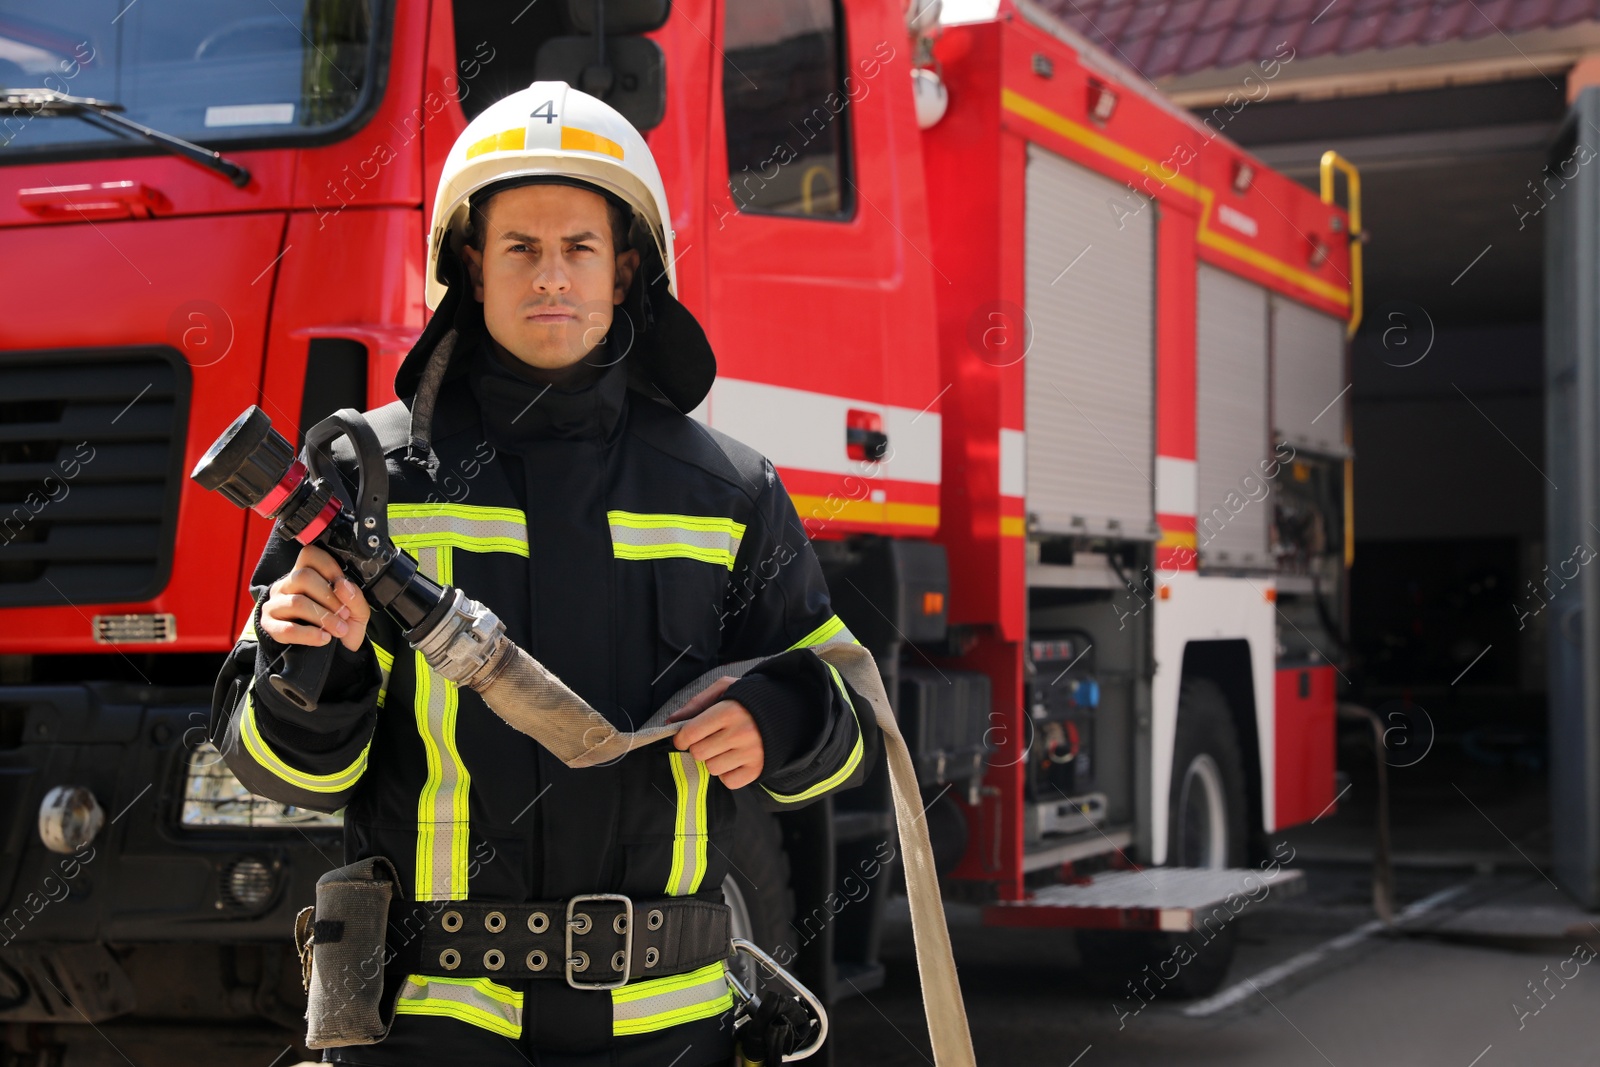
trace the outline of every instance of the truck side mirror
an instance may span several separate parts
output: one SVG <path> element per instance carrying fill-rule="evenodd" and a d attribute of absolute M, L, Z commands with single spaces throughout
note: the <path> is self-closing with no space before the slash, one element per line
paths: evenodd
<path fill-rule="evenodd" d="M 664 52 L 654 40 L 638 36 L 606 37 L 603 42 L 603 60 L 597 52 L 596 39 L 590 36 L 561 36 L 547 39 L 535 56 L 535 80 L 560 80 L 598 98 L 617 110 L 639 131 L 644 132 L 659 124 L 664 117 L 666 98 Z M 612 22 L 608 4 L 607 25 Z"/>
<path fill-rule="evenodd" d="M 670 0 L 604 0 L 604 33 L 609 36 L 651 33 L 664 24 L 670 12 Z M 595 26 L 595 8 L 600 5 L 593 0 L 567 0 L 568 18 L 575 31 L 582 34 L 593 34 Z"/>

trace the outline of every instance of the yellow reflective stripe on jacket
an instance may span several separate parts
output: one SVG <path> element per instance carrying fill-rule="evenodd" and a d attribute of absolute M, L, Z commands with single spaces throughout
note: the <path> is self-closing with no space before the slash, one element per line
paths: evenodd
<path fill-rule="evenodd" d="M 467 899 L 468 895 L 469 799 L 471 776 L 457 749 L 455 736 L 459 699 L 458 685 L 433 672 L 420 652 L 414 652 L 414 713 L 426 755 L 427 777 L 418 799 L 415 900 Z M 418 550 L 419 571 L 444 586 L 453 581 L 452 548 L 434 547 Z"/>
<path fill-rule="evenodd" d="M 394 659 L 393 655 L 373 640 L 372 645 L 380 670 L 380 685 L 376 702 L 379 707 L 383 706 L 385 702 L 388 683 Z"/>
<path fill-rule="evenodd" d="M 251 612 L 247 617 L 243 627 L 235 643 L 246 641 L 257 642 L 258 640 L 254 625 L 254 607 Z"/>
<path fill-rule="evenodd" d="M 396 1001 L 395 1013 L 441 1016 L 472 1024 L 510 1038 L 521 1037 L 524 994 L 486 978 L 453 978 L 422 975 L 408 975 Z"/>
<path fill-rule="evenodd" d="M 416 554 L 419 549 L 449 547 L 481 552 L 498 551 L 527 556 L 528 550 L 525 514 L 520 509 L 445 503 L 391 504 L 388 509 L 390 535 L 396 546 Z"/>
<path fill-rule="evenodd" d="M 732 1007 L 732 993 L 726 978 L 726 965 L 720 961 L 685 974 L 631 983 L 613 991 L 613 1036 L 640 1034 L 718 1015 Z"/>
<path fill-rule="evenodd" d="M 370 739 L 353 762 L 342 770 L 326 774 L 315 774 L 298 769 L 285 762 L 270 746 L 260 731 L 256 718 L 252 682 L 245 692 L 243 715 L 240 725 L 240 737 L 247 751 L 256 762 L 284 781 L 305 790 L 321 793 L 339 793 L 355 785 L 367 766 Z"/>
<path fill-rule="evenodd" d="M 779 794 L 766 787 L 761 786 L 773 799 L 785 803 L 794 803 L 810 799 L 830 790 L 848 778 L 863 758 L 864 749 L 860 725 L 860 718 L 838 671 L 833 665 L 823 661 L 830 673 L 846 705 L 850 707 L 856 724 L 856 737 L 854 745 L 843 766 L 825 779 L 797 794 L 789 795 Z"/>
<path fill-rule="evenodd" d="M 468 895 L 469 799 L 471 776 L 456 746 L 456 730 L 459 701 L 458 686 L 433 672 L 420 653 L 414 653 L 414 714 L 426 756 L 427 778 L 418 797 L 415 900 L 467 899 Z M 527 557 L 528 549 L 525 515 L 520 509 L 448 503 L 390 504 L 388 512 L 392 541 L 417 559 L 420 572 L 443 585 L 453 584 L 453 551 L 504 552 Z"/>
<path fill-rule="evenodd" d="M 709 834 L 707 804 L 710 776 L 704 763 L 695 759 L 690 753 L 673 751 L 668 754 L 676 789 L 676 814 L 671 866 L 665 891 L 668 895 L 688 895 L 697 892 L 707 869 Z"/>
<path fill-rule="evenodd" d="M 837 615 L 832 615 L 829 619 L 790 647 L 786 651 L 802 648 L 815 647 L 836 642 L 859 643 Z"/>
<path fill-rule="evenodd" d="M 671 558 L 687 558 L 722 565 L 731 571 L 747 526 L 730 518 L 668 514 L 652 514 L 612 510 L 607 512 L 615 558 L 636 560 Z"/>

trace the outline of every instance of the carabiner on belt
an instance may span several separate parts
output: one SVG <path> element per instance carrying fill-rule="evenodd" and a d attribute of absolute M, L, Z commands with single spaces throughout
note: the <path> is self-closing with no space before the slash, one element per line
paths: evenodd
<path fill-rule="evenodd" d="M 822 1047 L 829 1030 L 828 1015 L 816 996 L 761 948 L 744 938 L 733 938 L 730 945 L 735 952 L 743 952 L 757 960 L 768 972 L 792 990 L 793 995 L 768 990 L 765 1002 L 759 991 L 747 989 L 730 969 L 727 978 L 738 1002 L 734 1024 L 740 1067 L 774 1067 L 769 1061 L 771 1052 L 776 1052 L 784 1063 L 806 1059 Z M 782 1046 L 798 1040 L 811 1029 L 816 1033 L 803 1047 L 791 1050 Z M 781 1036 L 769 1032 L 775 1024 L 788 1032 Z M 778 1038 L 778 1048 L 771 1048 L 768 1038 Z"/>

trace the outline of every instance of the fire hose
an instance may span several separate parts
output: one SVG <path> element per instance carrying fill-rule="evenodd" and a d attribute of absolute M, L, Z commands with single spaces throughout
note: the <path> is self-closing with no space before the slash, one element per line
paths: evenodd
<path fill-rule="evenodd" d="M 379 438 L 359 411 L 345 408 L 309 429 L 299 458 L 258 407 L 251 406 L 228 427 L 196 465 L 191 477 L 235 503 L 274 521 L 280 535 L 306 545 L 316 543 L 335 556 L 372 602 L 390 613 L 434 672 L 479 694 L 489 708 L 511 727 L 533 738 L 569 767 L 584 768 L 613 762 L 632 750 L 673 736 L 683 724 L 664 721 L 719 678 L 741 675 L 763 660 L 751 659 L 714 667 L 672 695 L 637 731 L 621 731 L 509 638 L 494 611 L 457 588 L 437 584 L 419 572 L 416 561 L 396 547 L 387 535 L 388 474 Z M 975 1061 L 914 768 L 872 654 L 858 643 L 836 642 L 811 648 L 870 705 L 884 741 L 927 1023 L 935 1062 L 940 1067 L 966 1067 Z M 298 706 L 313 710 L 331 662 L 332 643 L 322 646 L 291 646 L 268 684 Z M 351 495 L 331 456 L 331 446 L 340 436 L 348 439 L 355 452 L 359 488 Z M 804 1054 L 814 1051 L 827 1031 L 823 1031 Z"/>

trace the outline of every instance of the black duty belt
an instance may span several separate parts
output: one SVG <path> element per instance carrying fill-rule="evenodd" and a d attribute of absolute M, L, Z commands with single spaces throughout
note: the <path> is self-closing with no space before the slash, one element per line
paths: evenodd
<path fill-rule="evenodd" d="M 444 902 L 428 918 L 418 940 L 419 964 L 452 977 L 529 978 L 564 978 L 569 986 L 581 989 L 616 989 L 632 979 L 682 974 L 728 958 L 730 941 L 729 906 L 690 898 L 636 901 L 622 894 L 582 894 L 564 901 L 509 904 L 463 901 Z"/>

